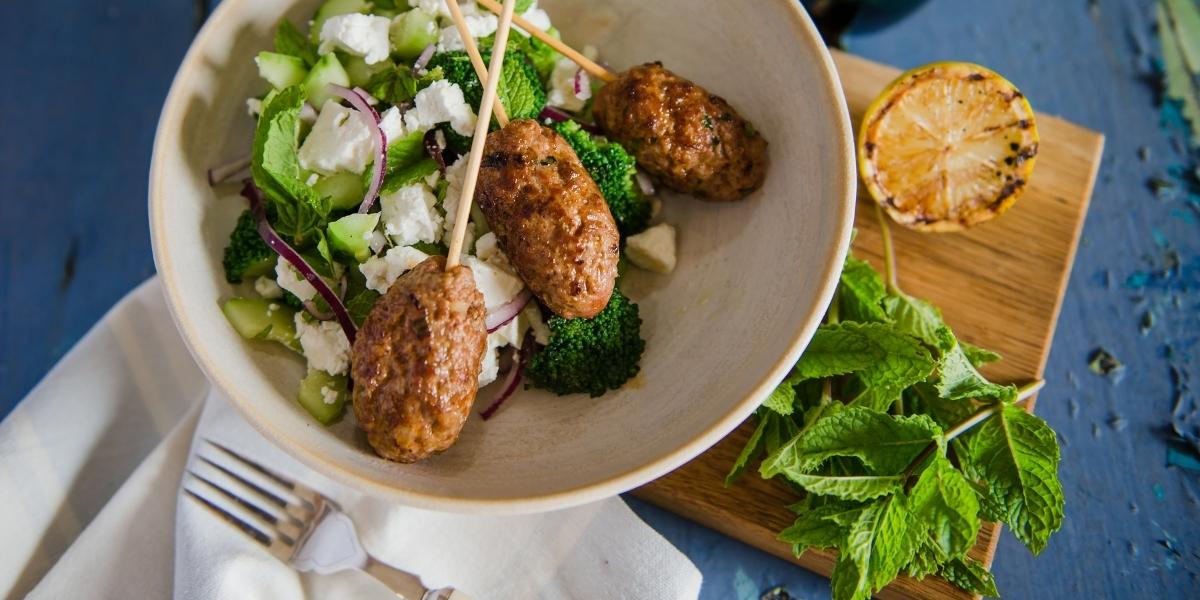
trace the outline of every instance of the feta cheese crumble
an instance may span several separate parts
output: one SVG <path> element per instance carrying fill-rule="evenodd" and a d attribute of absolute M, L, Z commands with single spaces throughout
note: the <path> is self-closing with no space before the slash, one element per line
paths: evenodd
<path fill-rule="evenodd" d="M 391 21 L 384 17 L 354 13 L 332 17 L 325 21 L 320 33 L 320 45 L 318 51 L 322 55 L 338 49 L 363 58 L 367 65 L 371 65 L 387 60 L 390 55 L 390 42 L 389 33 Z"/>
<path fill-rule="evenodd" d="M 282 297 L 283 291 L 276 281 L 266 276 L 260 276 L 255 281 L 254 286 L 255 290 L 262 298 L 273 299 Z"/>
<path fill-rule="evenodd" d="M 536 1 L 531 7 L 522 14 L 520 16 L 531 25 L 542 31 L 546 31 L 550 29 L 552 25 L 549 16 L 546 11 L 538 7 Z M 528 38 L 530 34 L 519 27 L 514 27 L 514 30 Z"/>
<path fill-rule="evenodd" d="M 331 175 L 339 171 L 345 171 L 361 174 L 374 157 L 377 142 L 369 128 L 355 112 L 331 100 L 327 100 L 309 134 L 299 149 L 298 157 L 301 168 L 325 175 Z"/>
<path fill-rule="evenodd" d="M 276 269 L 276 284 L 281 288 L 290 292 L 303 302 L 311 301 L 317 294 L 315 287 L 310 283 L 289 263 L 282 256 L 277 259 Z"/>
<path fill-rule="evenodd" d="M 659 273 L 666 274 L 672 272 L 676 265 L 676 236 L 675 229 L 669 224 L 663 223 L 649 228 L 641 233 L 628 237 L 626 241 L 626 255 L 633 264 L 644 269 Z"/>
<path fill-rule="evenodd" d="M 332 389 L 327 386 L 322 386 L 319 393 L 321 394 L 323 403 L 327 405 L 333 405 L 337 402 L 339 394 L 337 390 Z"/>
<path fill-rule="evenodd" d="M 448 122 L 457 134 L 471 137 L 476 123 L 475 113 L 465 99 L 461 87 L 445 80 L 438 80 L 418 92 L 414 99 L 414 107 L 404 114 L 405 127 L 409 131 L 426 131 L 443 122 Z"/>
<path fill-rule="evenodd" d="M 521 292 L 525 287 L 522 280 L 511 274 L 473 256 L 466 256 L 462 262 L 471 269 L 477 287 L 483 295 L 485 307 L 489 312 L 506 304 Z"/>
<path fill-rule="evenodd" d="M 318 369 L 333 375 L 346 374 L 349 370 L 351 346 L 343 330 L 336 321 L 319 321 L 309 322 L 304 313 L 298 312 L 294 318 L 298 338 L 310 368 Z"/>
<path fill-rule="evenodd" d="M 487 13 L 476 15 L 464 15 L 464 20 L 472 37 L 477 39 L 489 36 L 497 30 L 498 24 L 498 19 L 494 14 Z M 463 50 L 465 45 L 455 25 L 450 25 L 440 30 L 438 51 L 448 51 Z"/>
<path fill-rule="evenodd" d="M 366 287 L 382 294 L 387 292 L 398 277 L 427 259 L 430 256 L 415 248 L 401 246 L 390 249 L 384 256 L 371 258 L 359 265 L 359 269 L 366 279 Z"/>
<path fill-rule="evenodd" d="M 436 209 L 437 198 L 424 183 L 420 182 L 400 188 L 392 193 L 381 197 L 383 231 L 396 245 L 407 246 L 418 242 L 433 243 L 438 242 L 443 224 L 443 219 Z"/>

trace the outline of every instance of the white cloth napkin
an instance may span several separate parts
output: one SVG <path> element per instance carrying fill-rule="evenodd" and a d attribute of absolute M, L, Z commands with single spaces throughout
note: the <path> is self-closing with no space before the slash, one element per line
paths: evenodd
<path fill-rule="evenodd" d="M 220 441 L 335 498 L 354 520 L 365 547 L 380 559 L 418 574 L 431 586 L 453 585 L 479 598 L 696 598 L 702 577 L 688 560 L 615 498 L 568 510 L 519 517 L 487 517 L 444 514 L 398 506 L 358 494 L 299 465 L 260 436 L 216 393 L 211 393 L 172 327 L 156 280 L 152 280 L 128 296 L 104 318 L 0 426 L 0 532 L 10 560 L 0 561 L 0 593 L 7 597 L 28 591 L 61 552 L 61 557 L 29 596 L 36 598 L 276 598 L 309 597 L 395 598 L 390 592 L 367 576 L 352 571 L 328 576 L 299 574 L 267 555 L 256 544 L 177 493 L 190 455 L 201 439 Z"/>

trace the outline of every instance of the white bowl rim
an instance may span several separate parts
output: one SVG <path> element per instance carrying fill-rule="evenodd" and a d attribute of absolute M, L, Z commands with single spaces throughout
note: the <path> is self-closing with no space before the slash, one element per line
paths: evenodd
<path fill-rule="evenodd" d="M 169 311 L 191 354 L 214 385 L 220 389 L 253 428 L 277 446 L 307 466 L 361 492 L 397 501 L 410 506 L 446 512 L 501 515 L 535 513 L 572 507 L 620 494 L 664 476 L 709 449 L 741 424 L 753 412 L 793 367 L 822 320 L 823 310 L 831 302 L 851 239 L 857 183 L 853 135 L 843 90 L 834 62 L 809 16 L 797 0 L 779 0 L 789 7 L 800 43 L 809 45 L 820 59 L 821 70 L 836 103 L 835 114 L 838 152 L 842 155 L 844 168 L 835 175 L 841 194 L 834 252 L 823 266 L 818 301 L 811 314 L 793 335 L 786 353 L 780 357 L 763 381 L 703 432 L 684 445 L 628 471 L 603 480 L 556 492 L 521 498 L 501 498 L 465 499 L 398 488 L 365 472 L 353 473 L 293 439 L 242 395 L 236 385 L 219 374 L 202 343 L 198 331 L 181 309 L 183 293 L 176 285 L 171 257 L 165 240 L 155 232 L 162 230 L 165 177 L 162 173 L 166 148 L 175 148 L 183 104 L 180 97 L 186 75 L 195 70 L 203 47 L 243 0 L 225 0 L 215 10 L 193 40 L 173 80 L 156 129 L 149 179 L 149 211 L 153 253 L 157 272 L 161 277 Z"/>

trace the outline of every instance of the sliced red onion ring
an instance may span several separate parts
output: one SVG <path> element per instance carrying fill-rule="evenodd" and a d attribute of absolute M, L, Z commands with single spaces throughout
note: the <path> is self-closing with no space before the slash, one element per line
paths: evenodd
<path fill-rule="evenodd" d="M 436 129 L 431 129 L 424 134 L 423 143 L 426 150 L 435 161 L 437 163 L 440 173 L 444 176 L 446 172 L 447 164 L 444 152 L 444 147 L 439 142 Z"/>
<path fill-rule="evenodd" d="M 585 101 L 591 98 L 592 93 L 589 75 L 582 69 L 577 69 L 574 79 L 574 93 L 577 98 Z"/>
<path fill-rule="evenodd" d="M 357 329 L 345 306 L 337 295 L 302 256 L 272 228 L 267 218 L 265 200 L 261 192 L 251 181 L 247 180 L 241 194 L 249 200 L 252 213 L 255 217 L 258 233 L 267 244 L 271 248 L 288 262 L 312 285 L 330 307 L 352 345 L 355 340 Z"/>
<path fill-rule="evenodd" d="M 252 156 L 246 155 L 222 165 L 210 168 L 207 172 L 208 181 L 211 186 L 215 186 L 231 179 L 251 166 Z"/>
<path fill-rule="evenodd" d="M 550 120 L 556 122 L 562 122 L 570 120 L 576 121 L 584 131 L 598 135 L 602 133 L 596 125 L 580 121 L 568 113 L 556 107 L 546 106 L 539 115 L 539 120 Z"/>
<path fill-rule="evenodd" d="M 378 151 L 374 161 L 373 174 L 369 188 L 358 210 L 360 214 L 368 213 L 376 200 L 386 174 L 387 152 L 388 141 L 386 135 L 380 127 L 381 118 L 378 112 L 370 105 L 369 94 L 359 88 L 349 89 L 341 86 L 330 84 L 328 88 L 330 92 L 348 101 L 359 113 L 378 142 Z"/>
<path fill-rule="evenodd" d="M 413 66 L 413 71 L 419 74 L 425 69 L 425 67 L 432 58 L 436 49 L 435 45 L 431 44 L 424 49 L 415 62 Z"/>
<path fill-rule="evenodd" d="M 492 333 L 510 322 L 517 317 L 533 297 L 532 291 L 526 288 L 511 300 L 488 314 L 486 318 L 485 323 L 488 333 Z"/>
<path fill-rule="evenodd" d="M 533 337 L 532 332 L 527 332 L 517 357 L 507 374 L 500 390 L 487 407 L 480 414 L 485 421 L 491 418 L 500 407 L 519 387 L 525 366 L 532 354 L 533 345 Z"/>
<path fill-rule="evenodd" d="M 642 193 L 647 196 L 655 195 L 656 191 L 652 181 L 648 175 L 637 169 L 636 174 L 636 179 Z"/>

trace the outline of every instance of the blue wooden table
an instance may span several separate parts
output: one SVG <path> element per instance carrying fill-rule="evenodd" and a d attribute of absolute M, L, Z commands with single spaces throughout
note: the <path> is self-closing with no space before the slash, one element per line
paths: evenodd
<path fill-rule="evenodd" d="M 897 21 L 874 9 L 860 13 L 842 41 L 848 51 L 905 68 L 936 60 L 973 60 L 998 70 L 1019 85 L 1040 111 L 1059 115 L 1107 134 L 1107 150 L 1052 351 L 1038 410 L 1061 435 L 1067 523 L 1042 556 L 1033 558 L 1006 533 L 994 567 L 1002 593 L 1011 598 L 1198 597 L 1200 588 L 1200 477 L 1185 452 L 1171 455 L 1171 412 L 1180 396 L 1185 406 L 1197 399 L 1190 377 L 1200 374 L 1200 194 L 1193 174 L 1169 110 L 1161 110 L 1154 69 L 1158 49 L 1152 0 L 930 0 Z M 153 273 L 146 220 L 146 179 L 155 124 L 171 78 L 207 7 L 198 0 L 10 2 L 0 23 L 0 71 L 11 76 L 0 107 L 0 415 L 6 414 L 64 352 L 126 292 Z M 688 554 L 705 574 L 704 598 L 756 599 L 764 588 L 782 584 L 800 598 L 828 598 L 828 581 L 631 498 L 638 513 Z M 1112 352 L 1126 366 L 1108 377 L 1090 372 L 1089 357 L 1099 347 Z"/>

